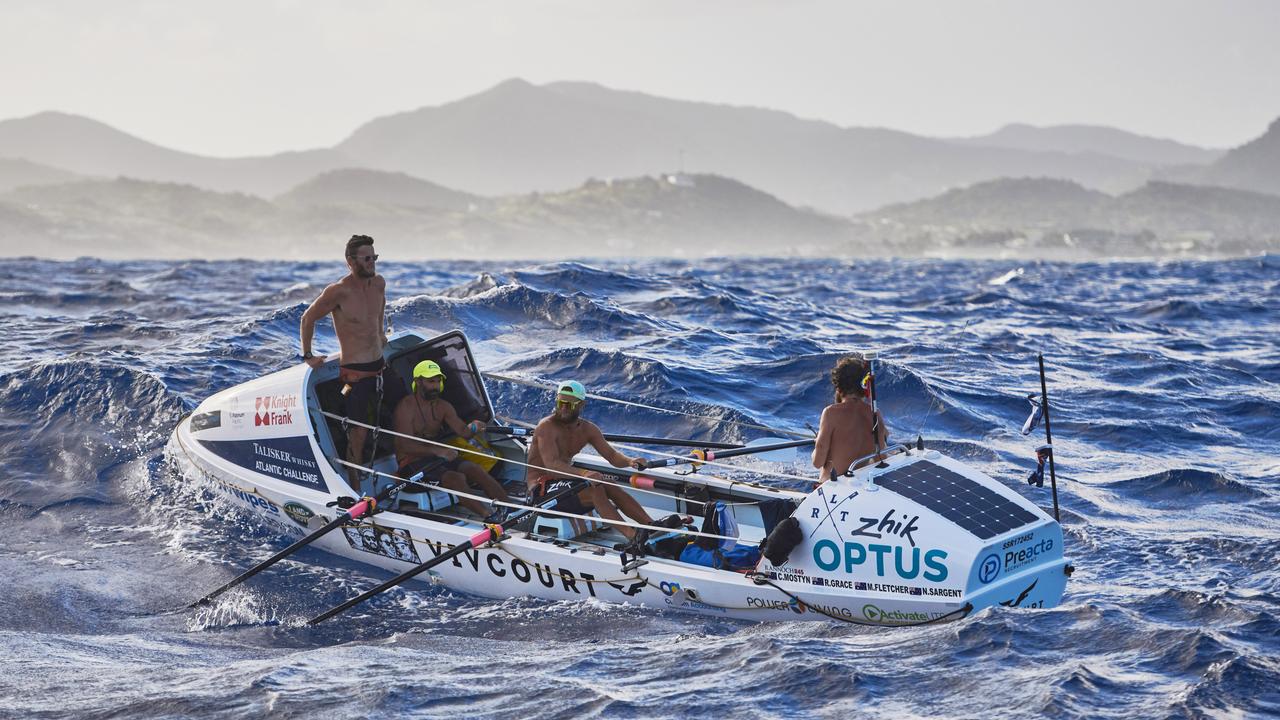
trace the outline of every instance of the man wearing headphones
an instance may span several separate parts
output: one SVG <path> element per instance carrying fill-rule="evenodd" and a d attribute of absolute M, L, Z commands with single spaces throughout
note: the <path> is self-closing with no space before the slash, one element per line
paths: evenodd
<path fill-rule="evenodd" d="M 458 449 L 409 439 L 401 434 L 441 443 L 449 430 L 460 438 L 469 439 L 484 431 L 486 425 L 478 419 L 464 424 L 453 405 L 442 397 L 445 377 L 438 363 L 425 359 L 413 368 L 412 393 L 399 402 L 394 415 L 395 445 L 400 477 L 408 478 L 429 466 L 425 476 L 427 480 L 456 491 L 474 493 L 473 485 L 493 500 L 508 501 L 508 495 L 500 484 L 477 464 L 460 457 Z M 481 518 L 491 521 L 499 521 L 503 510 L 494 511 L 477 500 L 459 497 L 458 502 Z"/>

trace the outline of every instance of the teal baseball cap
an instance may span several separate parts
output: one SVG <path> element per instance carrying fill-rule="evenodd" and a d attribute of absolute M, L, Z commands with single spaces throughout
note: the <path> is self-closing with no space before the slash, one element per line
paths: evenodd
<path fill-rule="evenodd" d="M 587 396 L 585 388 L 580 382 L 570 380 L 559 383 L 557 391 L 557 395 L 567 395 L 575 398 L 579 400 L 585 400 Z"/>

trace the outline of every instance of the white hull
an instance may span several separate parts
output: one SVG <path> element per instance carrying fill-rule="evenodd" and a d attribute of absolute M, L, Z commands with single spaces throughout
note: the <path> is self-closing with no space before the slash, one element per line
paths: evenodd
<path fill-rule="evenodd" d="M 822 496 L 747 488 L 758 497 L 792 496 L 805 502 L 797 512 L 809 537 L 781 568 L 762 560 L 758 569 L 777 585 L 759 584 L 743 574 L 648 556 L 642 565 L 624 571 L 619 552 L 586 542 L 556 541 L 517 531 L 500 543 L 468 551 L 418 577 L 459 591 L 497 599 L 526 595 L 551 600 L 589 600 L 633 604 L 746 620 L 826 620 L 833 616 L 864 624 L 897 625 L 956 618 L 990 605 L 1013 604 L 1023 607 L 1051 607 L 1059 602 L 1066 584 L 1059 526 L 1037 509 L 1036 522 L 993 540 L 1017 551 L 1039 540 L 1055 550 L 1015 568 L 1010 563 L 996 580 L 977 566 L 992 554 L 971 539 L 943 545 L 948 550 L 925 550 L 925 541 L 941 543 L 943 532 L 933 527 L 934 537 L 887 537 L 893 533 L 855 532 L 854 525 L 838 528 L 839 515 L 808 508 L 844 492 L 870 503 L 861 514 L 881 515 L 880 502 L 895 513 L 905 505 L 903 500 L 856 477 L 826 484 Z M 303 365 L 216 395 L 199 408 L 222 407 L 221 421 L 237 427 L 192 430 L 192 418 L 185 418 L 174 431 L 166 452 L 185 477 L 206 479 L 221 493 L 294 540 L 335 517 L 325 504 L 350 491 L 321 448 L 325 436 L 314 427 L 318 415 L 307 410 L 310 371 Z M 469 540 L 480 528 L 479 523 L 451 523 L 388 510 L 320 538 L 313 547 L 398 574 Z M 260 426 L 228 422 L 240 399 L 246 406 L 263 397 L 301 397 L 288 419 Z M 257 435 L 298 443 L 309 440 L 316 462 L 271 450 Z M 239 460 L 225 449 L 236 440 L 220 440 L 214 453 L 206 436 L 235 437 L 264 460 Z M 677 509 L 651 497 L 636 495 L 644 504 L 662 513 Z M 895 545 L 860 544 L 849 541 L 854 535 L 881 537 Z M 763 530 L 743 523 L 743 540 L 760 541 Z M 689 478 L 653 470 L 649 476 L 687 482 Z M 892 459 L 895 468 L 919 461 L 919 455 Z M 596 457 L 580 456 L 581 465 L 605 467 Z M 827 521 L 834 530 L 833 540 L 822 540 Z M 722 481 L 705 480 L 710 487 L 726 487 Z M 869 547 L 880 564 L 865 558 Z M 920 565 L 920 552 L 931 564 Z"/>

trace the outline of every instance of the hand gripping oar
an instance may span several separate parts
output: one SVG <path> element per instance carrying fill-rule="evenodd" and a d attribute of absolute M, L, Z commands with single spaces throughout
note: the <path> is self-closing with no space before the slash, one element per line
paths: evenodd
<path fill-rule="evenodd" d="M 309 535 L 299 540 L 196 601 L 186 607 L 193 608 L 206 603 L 226 591 L 238 585 L 336 528 L 348 522 L 356 520 L 374 511 L 378 503 L 383 501 L 397 493 L 408 484 L 420 480 L 424 474 L 420 472 L 412 477 L 390 485 L 373 498 L 364 498 L 357 502 L 332 521 Z"/>
<path fill-rule="evenodd" d="M 489 542 L 501 542 L 504 528 L 498 524 L 491 524 L 465 542 L 456 546 L 448 551 L 425 562 L 309 620 L 308 625 L 315 625 L 364 601 L 460 555 L 466 551 L 477 548 Z M 534 507 L 547 508 L 554 506 L 559 499 L 567 494 L 580 492 L 588 483 L 586 479 L 573 482 L 570 486 L 551 495 L 538 502 Z M 519 520 L 535 511 L 531 509 L 524 509 L 512 514 L 506 521 L 508 526 L 514 526 Z"/>
<path fill-rule="evenodd" d="M 687 458 L 669 458 L 646 462 L 646 468 L 653 468 L 668 467 L 683 464 L 721 460 L 734 457 L 760 453 L 765 454 L 772 452 L 811 445 L 816 441 L 813 437 L 808 439 L 757 444 L 716 452 L 709 452 L 697 451 Z"/>

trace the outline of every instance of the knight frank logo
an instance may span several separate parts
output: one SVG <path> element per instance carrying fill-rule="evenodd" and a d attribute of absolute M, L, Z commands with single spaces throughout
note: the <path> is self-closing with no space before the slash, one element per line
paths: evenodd
<path fill-rule="evenodd" d="M 276 396 L 260 396 L 255 398 L 255 426 L 266 426 L 292 424 L 293 420 L 291 410 L 298 406 L 298 395 L 278 395 Z"/>

